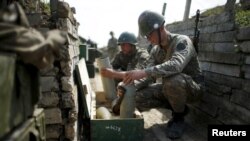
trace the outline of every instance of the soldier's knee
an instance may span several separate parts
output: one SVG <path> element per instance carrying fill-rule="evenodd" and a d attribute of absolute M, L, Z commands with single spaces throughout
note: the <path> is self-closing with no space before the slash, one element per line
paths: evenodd
<path fill-rule="evenodd" d="M 144 96 L 143 91 L 138 91 L 140 92 L 136 92 L 135 97 L 135 101 L 138 102 L 145 101 L 146 98 Z"/>
<path fill-rule="evenodd" d="M 167 93 L 171 92 L 169 93 L 175 92 L 175 93 L 179 91 L 183 91 L 184 88 L 185 90 L 186 83 L 184 77 L 179 74 L 169 77 L 165 78 L 164 77 L 163 84 L 164 82 L 163 91 Z"/>

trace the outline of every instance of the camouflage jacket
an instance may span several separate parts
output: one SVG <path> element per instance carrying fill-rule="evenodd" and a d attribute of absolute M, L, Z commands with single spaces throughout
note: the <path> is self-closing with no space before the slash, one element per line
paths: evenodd
<path fill-rule="evenodd" d="M 176 34 L 169 33 L 169 47 L 166 51 L 162 49 L 158 46 L 155 46 L 152 50 L 150 54 L 149 64 L 147 69 L 145 69 L 146 73 L 150 76 L 157 77 L 167 77 L 174 74 L 180 73 L 184 73 L 191 76 L 192 77 L 194 77 L 201 73 L 197 56 L 197 54 L 193 45 L 192 42 L 188 36 Z"/>
<path fill-rule="evenodd" d="M 146 68 L 147 60 L 149 59 L 149 55 L 147 51 L 145 49 L 141 49 L 138 47 L 136 47 L 135 53 L 130 56 L 124 55 L 121 50 L 115 57 L 111 64 L 113 68 L 113 69 L 125 71 L 129 70 L 138 69 L 142 69 Z"/>
<path fill-rule="evenodd" d="M 53 63 L 55 57 L 59 57 L 60 53 L 59 50 L 62 45 L 66 43 L 66 33 L 58 30 L 52 30 L 44 34 L 41 33 L 35 29 L 31 28 L 30 27 L 28 20 L 23 9 L 20 4 L 16 3 L 10 5 L 8 9 L 4 10 L 0 10 L 0 15 L 4 15 L 0 19 L 0 51 L 7 52 L 13 52 L 17 53 L 19 58 L 25 63 L 33 65 L 40 69 L 42 69 L 48 66 Z M 14 16 L 16 18 L 10 18 Z"/>

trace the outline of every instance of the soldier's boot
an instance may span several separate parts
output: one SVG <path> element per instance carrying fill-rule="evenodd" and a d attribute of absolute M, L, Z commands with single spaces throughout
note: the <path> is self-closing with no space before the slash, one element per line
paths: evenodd
<path fill-rule="evenodd" d="M 185 128 L 184 116 L 188 113 L 188 108 L 186 105 L 184 112 L 180 113 L 173 112 L 172 115 L 172 117 L 167 124 L 167 133 L 166 133 L 168 137 L 168 138 L 173 139 L 177 139 L 181 137 L 183 135 Z"/>

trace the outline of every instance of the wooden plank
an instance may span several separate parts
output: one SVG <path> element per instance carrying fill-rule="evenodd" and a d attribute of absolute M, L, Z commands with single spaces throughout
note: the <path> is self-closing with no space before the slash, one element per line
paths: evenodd
<path fill-rule="evenodd" d="M 79 86 L 80 92 L 79 98 L 82 100 L 85 112 L 85 116 L 88 118 L 90 117 L 91 111 L 91 96 L 93 92 L 90 84 L 90 80 L 88 74 L 86 65 L 85 60 L 83 57 L 76 66 L 76 74 Z"/>

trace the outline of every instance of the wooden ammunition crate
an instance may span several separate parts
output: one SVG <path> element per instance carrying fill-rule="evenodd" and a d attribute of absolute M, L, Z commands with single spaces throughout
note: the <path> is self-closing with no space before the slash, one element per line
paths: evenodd
<path fill-rule="evenodd" d="M 111 103 L 107 101 L 104 97 L 104 93 L 102 92 L 96 92 L 92 95 L 91 120 L 91 140 L 94 141 L 142 141 L 143 139 L 144 121 L 142 116 L 138 110 L 135 111 L 135 118 L 130 118 L 122 119 L 117 116 L 113 115 L 112 111 L 111 113 L 113 118 L 109 119 L 96 119 L 96 109 L 101 106 L 105 107 L 111 111 L 111 107 Z"/>
<path fill-rule="evenodd" d="M 80 87 L 80 98 L 83 102 L 84 112 L 84 117 L 90 120 L 90 131 L 91 129 L 90 135 L 91 141 L 142 141 L 144 134 L 144 121 L 142 116 L 138 110 L 135 111 L 134 118 L 121 119 L 117 116 L 114 116 L 110 119 L 96 119 L 96 109 L 101 106 L 104 106 L 110 110 L 111 102 L 109 102 L 105 99 L 103 91 L 99 92 L 94 89 L 99 87 L 101 83 L 98 78 L 98 74 L 95 79 L 89 79 L 86 66 L 85 60 L 83 57 L 79 62 L 76 67 L 76 71 L 78 83 Z"/>

